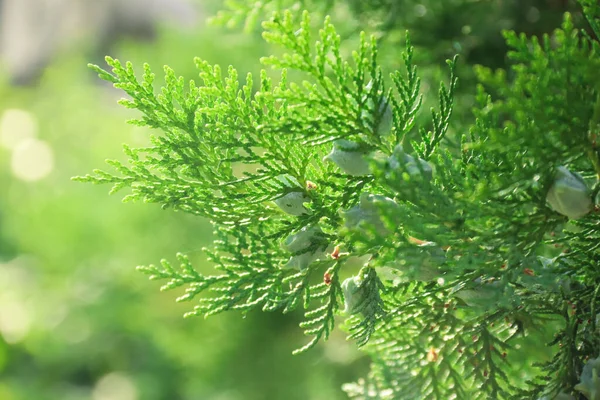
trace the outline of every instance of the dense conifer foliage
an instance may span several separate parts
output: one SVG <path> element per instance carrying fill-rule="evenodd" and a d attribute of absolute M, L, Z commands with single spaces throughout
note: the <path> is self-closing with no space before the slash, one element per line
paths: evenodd
<path fill-rule="evenodd" d="M 460 88 L 475 95 L 472 120 L 453 122 L 459 70 L 472 67 L 452 56 L 447 60 L 446 76 L 435 91 L 420 76 L 410 32 L 404 34 L 400 68 L 390 68 L 379 53 L 383 37 L 397 34 L 397 14 L 371 25 L 378 14 L 403 2 L 322 2 L 310 12 L 308 2 L 239 2 L 215 19 L 223 23 L 244 21 L 249 30 L 262 18 L 263 39 L 273 45 L 273 54 L 261 60 L 265 68 L 258 76 L 239 77 L 235 67 L 225 69 L 198 58 L 199 81 L 186 82 L 167 66 L 160 90 L 149 65 L 138 79 L 132 65 L 108 57 L 109 71 L 92 65 L 99 75 L 129 95 L 120 104 L 140 111 L 141 117 L 133 123 L 158 129 L 149 148 L 124 147 L 130 163 L 109 161 L 111 169 L 76 179 L 112 185 L 112 192 L 128 189 L 126 201 L 142 201 L 208 218 L 214 225 L 215 243 L 206 250 L 217 272 L 200 275 L 185 255 L 178 255 L 178 266 L 168 262 L 138 268 L 152 279 L 164 280 L 163 289 L 187 288 L 180 300 L 195 303 L 187 315 L 210 315 L 233 310 L 244 313 L 254 309 L 286 313 L 301 308 L 306 315 L 301 327 L 310 339 L 296 351 L 304 352 L 328 337 L 338 321 L 373 361 L 369 375 L 343 387 L 351 398 L 364 399 L 600 399 L 600 272 L 598 268 L 598 202 L 600 107 L 597 75 L 600 68 L 600 9 L 594 0 L 581 0 L 554 30 L 537 37 L 504 30 L 509 62 L 505 70 L 474 66 L 478 85 Z M 372 35 L 344 28 L 344 39 L 332 20 L 347 10 L 361 15 Z M 451 1 L 452 7 L 471 7 L 467 2 Z M 367 6 L 370 17 L 360 14 Z"/>

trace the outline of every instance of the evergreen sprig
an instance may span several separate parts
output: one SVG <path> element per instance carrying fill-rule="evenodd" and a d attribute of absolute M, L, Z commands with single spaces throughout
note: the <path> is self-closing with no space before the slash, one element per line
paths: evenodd
<path fill-rule="evenodd" d="M 290 53 L 263 59 L 264 64 L 282 70 L 279 83 L 274 84 L 265 71 L 261 72 L 260 83 L 255 91 L 252 75 L 248 75 L 243 86 L 239 82 L 237 71 L 230 67 L 224 78 L 219 67 L 196 58 L 201 80 L 200 86 L 193 81 L 187 84 L 169 68 L 165 67 L 165 85 L 157 95 L 154 88 L 155 75 L 146 64 L 143 75 L 139 81 L 132 65 L 107 57 L 111 72 L 92 66 L 100 76 L 126 92 L 130 98 L 119 101 L 125 107 L 138 109 L 143 116 L 132 123 L 162 130 L 163 135 L 152 137 L 152 146 L 139 149 L 124 147 L 130 166 L 115 160 L 108 161 L 118 174 L 98 170 L 92 175 L 76 178 L 81 181 L 113 184 L 112 193 L 129 187 L 131 191 L 123 200 L 149 202 L 210 218 L 215 225 L 216 244 L 206 252 L 222 275 L 206 276 L 195 272 L 185 256 L 179 255 L 179 270 L 164 260 L 160 266 L 139 267 L 153 279 L 169 279 L 163 290 L 186 285 L 186 293 L 178 301 L 191 301 L 207 291 L 213 296 L 202 296 L 190 315 L 210 315 L 232 309 L 246 311 L 258 307 L 267 311 L 282 310 L 288 313 L 301 304 L 308 308 L 303 328 L 315 338 L 302 349 L 307 349 L 331 332 L 340 297 L 338 272 L 345 258 L 336 260 L 325 258 L 299 270 L 286 267 L 312 251 L 321 250 L 343 239 L 337 232 L 344 221 L 339 211 L 357 205 L 360 193 L 373 186 L 371 176 L 355 177 L 336 172 L 336 168 L 320 161 L 331 141 L 347 138 L 361 141 L 364 148 L 389 152 L 399 135 L 388 139 L 378 136 L 377 130 L 383 117 L 381 108 L 374 106 L 384 101 L 382 73 L 377 65 L 375 41 L 363 37 L 351 64 L 341 58 L 339 37 L 328 18 L 319 33 L 319 40 L 313 45 L 309 15 L 305 12 L 299 27 L 293 24 L 292 13 L 286 12 L 265 24 L 265 38 L 284 47 Z M 408 43 L 409 81 L 402 87 L 407 97 L 396 102 L 404 113 L 398 119 L 406 134 L 420 103 L 416 72 L 410 64 L 412 51 Z M 375 322 L 382 311 L 381 299 L 363 310 L 364 317 L 355 321 L 351 336 L 363 345 L 374 330 Z M 280 240 L 316 226 L 322 229 L 320 242 L 298 252 L 281 249 Z M 307 211 L 293 217 L 282 213 L 271 202 L 299 192 L 306 198 Z M 307 82 L 301 86 L 287 83 L 288 69 L 303 71 L 314 83 Z M 332 280 L 327 284 L 313 282 L 319 268 L 329 268 Z M 380 283 L 373 286 L 373 297 L 379 299 Z M 367 283 L 380 281 L 371 272 Z M 314 309 L 309 308 L 314 300 L 323 303 Z M 369 77 L 373 80 L 370 89 L 366 83 Z"/>
<path fill-rule="evenodd" d="M 589 257 L 594 260 L 596 216 L 592 215 L 570 224 L 586 228 L 571 228 L 558 236 L 567 222 L 546 205 L 546 195 L 551 189 L 559 160 L 592 177 L 597 160 L 594 136 L 589 130 L 596 106 L 597 89 L 593 75 L 598 69 L 598 43 L 576 30 L 567 14 L 563 27 L 541 42 L 508 32 L 505 36 L 512 49 L 511 81 L 502 70 L 494 74 L 480 68 L 480 80 L 494 92 L 495 101 L 480 92 L 481 108 L 476 111 L 477 122 L 462 142 L 462 163 L 452 163 L 453 153 L 440 153 L 430 161 L 438 166 L 436 180 L 408 190 L 411 181 L 404 170 L 400 176 L 384 172 L 380 175 L 393 190 L 407 199 L 402 208 L 388 206 L 382 210 L 388 226 L 401 226 L 380 253 L 378 264 L 383 268 L 397 262 L 406 266 L 405 276 L 429 282 L 438 277 L 437 283 L 398 285 L 398 307 L 389 314 L 398 320 L 384 323 L 369 351 L 375 361 L 370 378 L 358 392 L 365 393 L 375 380 L 380 393 L 395 393 L 388 398 L 447 398 L 455 394 L 462 398 L 534 398 L 544 393 L 550 396 L 571 392 L 581 378 L 585 355 L 595 358 L 599 350 L 591 321 L 596 319 L 597 288 Z M 531 337 L 546 338 L 551 346 L 562 345 L 554 358 L 523 382 L 508 375 L 505 366 L 507 352 Z M 553 260 L 542 256 L 553 252 L 549 246 L 568 246 L 568 251 Z M 364 247 L 373 248 L 382 244 L 376 237 L 362 239 Z M 403 381 L 401 371 L 411 371 L 413 376 Z M 435 246 L 436 242 L 446 246 L 445 255 Z M 575 310 L 584 312 L 582 317 L 574 318 Z M 550 332 L 556 333 L 556 340 L 550 341 Z"/>
<path fill-rule="evenodd" d="M 300 324 L 311 340 L 296 352 L 306 351 L 331 334 L 336 316 L 344 314 L 349 334 L 373 359 L 370 376 L 344 388 L 353 399 L 496 399 L 568 396 L 580 393 L 589 400 L 596 380 L 587 377 L 586 363 L 600 354 L 597 324 L 599 293 L 597 216 L 591 196 L 597 195 L 600 157 L 596 142 L 600 111 L 595 75 L 600 68 L 598 41 L 575 27 L 568 13 L 561 28 L 540 40 L 506 31 L 512 65 L 508 71 L 477 68 L 480 81 L 474 123 L 467 133 L 457 134 L 450 125 L 456 86 L 456 58 L 449 60 L 450 80 L 439 87 L 439 110 L 433 110 L 431 127 L 416 123 L 424 100 L 408 34 L 402 71 L 385 72 L 378 60 L 378 40 L 360 33 L 358 47 L 347 59 L 347 51 L 329 16 L 317 32 L 307 10 L 300 17 L 289 11 L 275 13 L 264 25 L 264 40 L 281 48 L 282 53 L 261 59 L 264 65 L 279 71 L 276 82 L 263 70 L 256 85 L 251 74 L 241 84 L 236 70 L 230 66 L 224 78 L 220 68 L 197 58 L 201 83 L 185 82 L 166 67 L 164 88 L 155 94 L 153 73 L 147 65 L 139 80 L 131 64 L 108 58 L 111 72 L 92 66 L 99 75 L 130 95 L 120 103 L 143 113 L 135 123 L 162 131 L 147 149 L 124 148 L 130 164 L 109 161 L 116 173 L 100 171 L 77 180 L 114 185 L 111 192 L 131 188 L 124 200 L 142 200 L 209 218 L 214 226 L 215 242 L 206 252 L 219 274 L 198 274 L 184 255 L 178 255 L 179 269 L 165 261 L 159 266 L 139 267 L 153 279 L 167 279 L 163 289 L 186 287 L 186 293 L 177 300 L 199 302 L 188 315 L 211 315 L 230 310 L 292 311 L 302 306 L 306 320 Z M 581 1 L 593 32 L 598 24 L 598 9 L 591 1 Z M 349 261 L 353 256 L 369 258 L 360 271 L 353 276 Z M 533 349 L 522 356 L 516 349 L 525 347 Z"/>

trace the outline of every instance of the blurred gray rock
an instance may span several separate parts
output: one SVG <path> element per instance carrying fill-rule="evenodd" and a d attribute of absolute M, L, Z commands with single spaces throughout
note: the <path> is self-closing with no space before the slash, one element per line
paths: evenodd
<path fill-rule="evenodd" d="M 90 56 L 94 62 L 110 52 L 114 44 L 124 37 L 133 37 L 139 39 L 152 39 L 159 24 L 175 24 L 180 27 L 192 27 L 198 20 L 199 10 L 193 0 L 0 0 L 0 60 L 3 70 L 9 74 L 12 83 L 20 85 L 33 84 L 54 57 L 74 46 L 83 48 L 91 52 Z"/>

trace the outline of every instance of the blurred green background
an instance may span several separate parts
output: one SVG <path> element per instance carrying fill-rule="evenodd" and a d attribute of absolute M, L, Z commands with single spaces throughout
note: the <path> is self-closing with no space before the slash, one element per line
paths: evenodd
<path fill-rule="evenodd" d="M 244 318 L 234 312 L 204 320 L 181 318 L 193 305 L 175 303 L 176 292 L 159 293 L 159 286 L 135 271 L 135 265 L 156 263 L 162 258 L 174 259 L 175 252 L 186 252 L 202 272 L 211 271 L 200 250 L 212 240 L 208 221 L 145 204 L 122 204 L 118 196 L 107 197 L 108 188 L 74 183 L 70 178 L 104 166 L 104 158 L 122 159 L 121 144 L 145 145 L 151 132 L 124 123 L 137 115 L 116 105 L 120 93 L 97 80 L 85 66 L 89 61 L 100 63 L 105 52 L 139 66 L 148 61 L 157 73 L 165 63 L 189 79 L 196 77 L 192 60 L 195 55 L 222 66 L 235 65 L 241 75 L 259 70 L 258 58 L 271 52 L 257 33 L 207 26 L 203 21 L 222 7 L 221 1 L 132 0 L 125 6 L 117 0 L 91 3 L 83 0 L 1 0 L 0 5 L 0 49 L 2 68 L 0 76 L 0 400 L 59 399 L 71 400 L 200 399 L 343 399 L 340 385 L 365 374 L 369 364 L 339 330 L 326 344 L 298 357 L 290 353 L 306 341 L 298 327 L 302 314 L 287 315 L 251 313 Z M 504 66 L 506 56 L 499 30 L 511 27 L 531 33 L 549 32 L 558 25 L 563 10 L 578 10 L 573 2 L 544 0 L 510 1 L 434 0 L 430 1 L 338 1 L 329 11 L 348 39 L 355 42 L 358 26 L 382 37 L 381 60 L 388 71 L 400 66 L 404 30 L 410 28 L 425 78 L 425 92 L 445 69 L 443 59 L 457 52 L 461 54 L 461 94 L 454 130 L 468 123 L 474 84 L 469 64 L 481 63 L 495 67 Z M 64 12 L 75 14 L 70 20 Z"/>

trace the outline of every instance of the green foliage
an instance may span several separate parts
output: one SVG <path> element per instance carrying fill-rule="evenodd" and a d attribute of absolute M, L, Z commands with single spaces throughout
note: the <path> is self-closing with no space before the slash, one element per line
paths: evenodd
<path fill-rule="evenodd" d="M 159 266 L 139 267 L 153 279 L 167 279 L 162 289 L 187 288 L 180 300 L 200 303 L 188 315 L 211 315 L 229 310 L 292 311 L 301 306 L 306 311 L 302 329 L 313 338 L 296 352 L 304 352 L 332 333 L 336 315 L 346 314 L 348 335 L 372 357 L 369 377 L 344 387 L 350 397 L 362 399 L 488 399 L 554 397 L 562 393 L 574 393 L 586 361 L 600 354 L 597 325 L 600 275 L 597 271 L 597 214 L 591 209 L 600 169 L 596 137 L 600 122 L 597 80 L 599 42 L 576 27 L 567 13 L 561 28 L 539 39 L 505 31 L 511 65 L 508 71 L 477 67 L 478 86 L 475 121 L 466 134 L 458 134 L 450 128 L 456 85 L 456 58 L 449 60 L 450 79 L 439 88 L 439 110 L 431 110 L 431 127 L 417 121 L 423 98 L 408 34 L 401 71 L 384 71 L 378 60 L 378 40 L 361 32 L 356 50 L 349 52 L 328 16 L 316 35 L 307 10 L 299 16 L 287 10 L 264 23 L 263 38 L 283 52 L 261 59 L 262 64 L 278 71 L 275 79 L 264 69 L 257 85 L 250 74 L 242 85 L 232 66 L 223 78 L 219 68 L 197 58 L 201 84 L 187 83 L 165 67 L 165 86 L 155 95 L 154 75 L 147 64 L 139 80 L 131 64 L 108 58 L 111 72 L 92 66 L 101 76 L 131 96 L 120 103 L 144 114 L 133 123 L 162 130 L 147 149 L 124 148 L 131 166 L 110 160 L 117 174 L 100 171 L 77 180 L 113 184 L 113 192 L 129 187 L 125 200 L 140 200 L 210 218 L 215 228 L 215 243 L 206 251 L 219 274 L 201 275 L 182 254 L 177 268 L 165 261 Z M 582 0 L 584 11 L 595 34 L 600 20 L 596 3 Z M 367 262 L 358 273 L 353 276 L 355 256 Z M 560 210 L 548 199 L 562 195 Z M 240 5 L 239 16 L 249 11 Z"/>
<path fill-rule="evenodd" d="M 196 324 L 180 316 L 191 308 L 189 303 L 174 303 L 170 296 L 184 294 L 180 292 L 158 293 L 156 282 L 149 285 L 133 267 L 139 263 L 150 263 L 166 256 L 175 266 L 175 252 L 184 252 L 201 273 L 213 272 L 200 248 L 212 242 L 212 230 L 209 222 L 192 214 L 167 212 L 143 203 L 122 205 L 116 195 L 106 201 L 106 186 L 91 187 L 69 181 L 69 177 L 101 165 L 107 154 L 126 161 L 120 153 L 121 141 L 136 147 L 147 146 L 150 130 L 122 123 L 136 114 L 113 104 L 120 94 L 95 78 L 85 67 L 85 55 L 78 49 L 68 48 L 34 87 L 11 87 L 5 76 L 0 85 L 0 141 L 4 142 L 6 132 L 20 133 L 19 124 L 7 124 L 9 114 L 16 108 L 35 120 L 37 139 L 48 143 L 54 155 L 54 168 L 47 177 L 34 182 L 21 180 L 13 171 L 13 151 L 0 146 L 0 370 L 0 400 L 78 400 L 99 397 L 101 390 L 122 388 L 117 396 L 130 396 L 132 387 L 140 400 L 213 398 L 226 396 L 229 400 L 340 399 L 345 397 L 338 387 L 366 368 L 359 352 L 351 349 L 333 361 L 321 348 L 300 357 L 290 357 L 291 351 L 303 342 L 302 331 L 297 328 L 302 314 L 251 313 L 243 320 L 234 312 Z M 222 52 L 223 43 L 211 40 L 215 33 L 201 27 L 193 32 L 162 31 L 153 43 L 121 42 L 118 54 L 125 54 L 136 66 L 146 60 L 153 65 L 175 65 L 179 74 L 190 77 L 196 74 L 191 58 L 198 53 L 216 62 L 235 64 L 245 71 L 257 68 L 246 60 L 250 54 L 257 57 L 265 51 L 243 35 L 230 35 L 224 42 L 243 47 L 241 52 Z M 345 341 L 339 330 L 329 342 L 335 346 Z M 341 371 L 340 363 L 352 365 Z"/>
<path fill-rule="evenodd" d="M 224 9 L 219 11 L 215 17 L 211 18 L 212 23 L 218 25 L 225 25 L 231 28 L 238 26 L 243 22 L 245 31 L 248 32 L 254 30 L 258 24 L 266 16 L 270 15 L 274 12 L 281 12 L 287 9 L 293 9 L 297 11 L 301 9 L 308 9 L 310 4 L 311 7 L 325 5 L 324 10 L 329 9 L 335 0 L 329 0 L 322 2 L 318 2 L 299 0 L 268 0 L 264 1 L 244 0 L 226 0 L 224 3 Z"/>
<path fill-rule="evenodd" d="M 375 133 L 380 117 L 375 108 L 367 115 L 361 111 L 368 100 L 373 104 L 381 103 L 381 73 L 376 66 L 375 44 L 363 38 L 359 51 L 354 54 L 354 66 L 342 61 L 339 51 L 339 37 L 328 20 L 320 32 L 321 42 L 312 50 L 308 13 L 304 14 L 299 30 L 293 25 L 291 13 L 287 13 L 265 25 L 265 39 L 278 43 L 293 52 L 262 60 L 266 64 L 282 69 L 281 82 L 274 86 L 264 70 L 261 74 L 261 84 L 256 93 L 252 93 L 252 75 L 248 76 L 245 85 L 239 90 L 236 71 L 231 67 L 225 80 L 220 77 L 220 69 L 196 59 L 203 85 L 198 87 L 191 81 L 187 92 L 182 78 L 176 78 L 172 70 L 165 68 L 165 87 L 155 96 L 152 87 L 154 75 L 146 64 L 141 82 L 136 79 L 132 64 L 123 65 L 109 57 L 107 61 L 113 68 L 112 75 L 95 67 L 101 77 L 111 82 L 131 96 L 132 100 L 121 100 L 124 106 L 139 109 L 145 116 L 134 124 L 163 129 L 166 135 L 152 138 L 152 147 L 138 149 L 124 148 L 132 167 L 117 161 L 109 161 L 121 175 L 100 171 L 79 180 L 113 184 L 112 193 L 129 186 L 133 190 L 124 200 L 141 200 L 208 217 L 216 223 L 217 240 L 209 255 L 223 275 L 205 277 L 195 273 L 184 257 L 180 257 L 181 270 L 174 269 L 165 261 L 162 266 L 140 268 L 154 278 L 171 278 L 165 288 L 190 285 L 181 300 L 190 300 L 208 288 L 219 295 L 204 299 L 192 314 L 210 315 L 230 309 L 248 310 L 257 307 L 270 311 L 281 310 L 287 313 L 303 303 L 307 308 L 312 301 L 324 300 L 326 304 L 308 312 L 303 327 L 317 338 L 328 336 L 333 323 L 333 312 L 338 308 L 337 277 L 339 266 L 331 269 L 332 285 L 310 282 L 319 269 L 313 267 L 299 272 L 282 268 L 286 257 L 277 240 L 303 227 L 319 224 L 325 229 L 326 243 L 336 243 L 340 240 L 335 233 L 343 221 L 337 211 L 354 205 L 361 188 L 369 187 L 369 179 L 363 177 L 350 180 L 319 161 L 324 154 L 327 143 L 340 138 L 361 137 L 365 147 L 388 152 L 410 126 L 409 120 L 416 112 L 418 81 L 410 64 L 411 48 L 406 57 L 410 78 L 406 85 L 395 76 L 402 94 L 412 103 L 402 105 L 401 131 L 386 141 Z M 317 183 L 319 190 L 307 192 L 314 205 L 314 212 L 296 219 L 283 215 L 268 202 L 279 198 L 287 189 L 278 178 L 282 175 L 293 179 L 302 191 L 309 179 Z M 316 83 L 287 86 L 285 68 L 293 68 L 303 72 Z M 372 321 L 368 329 L 359 322 L 353 330 L 358 339 L 372 331 Z M 369 76 L 375 79 L 370 94 L 364 89 Z M 334 262 L 324 259 L 318 265 L 330 267 Z M 354 194 L 341 189 L 345 186 L 357 188 Z"/>

